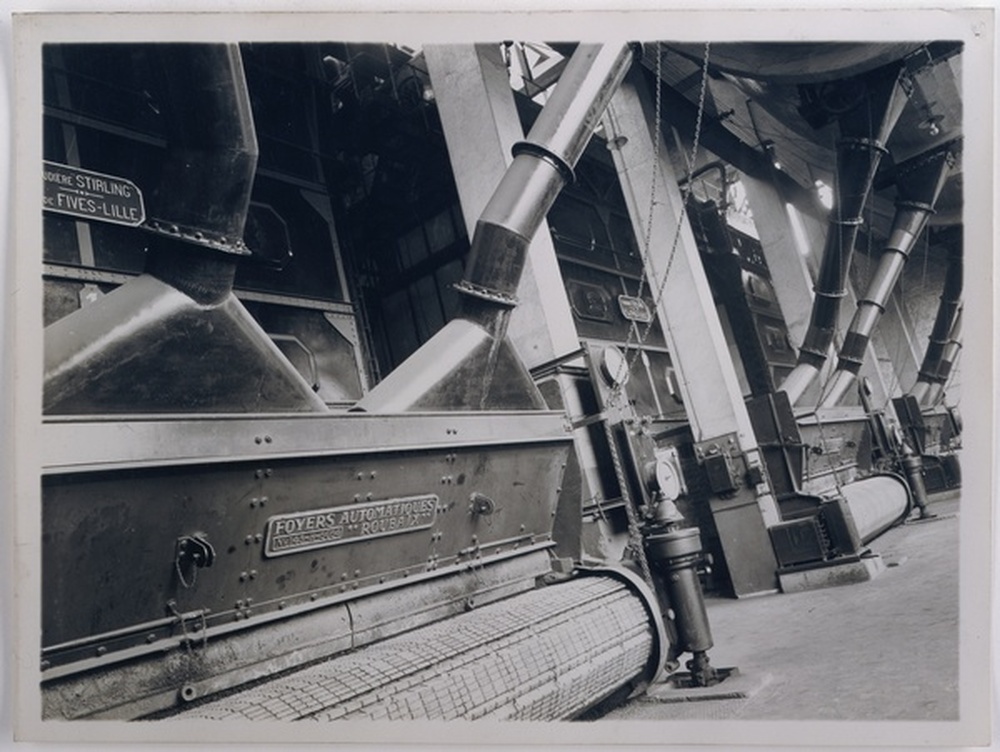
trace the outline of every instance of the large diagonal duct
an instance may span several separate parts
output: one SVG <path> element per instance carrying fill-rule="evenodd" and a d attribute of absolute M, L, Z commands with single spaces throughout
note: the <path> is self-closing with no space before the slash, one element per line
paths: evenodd
<path fill-rule="evenodd" d="M 859 301 L 839 354 L 837 368 L 827 386 L 821 403 L 821 407 L 833 407 L 839 403 L 855 380 L 863 363 L 867 346 L 916 242 L 924 229 L 955 160 L 952 143 L 900 165 L 897 169 L 898 196 L 895 214 L 889 237 L 864 295 Z"/>
<path fill-rule="evenodd" d="M 632 63 L 633 53 L 629 45 L 579 44 L 526 139 L 513 146 L 514 158 L 476 224 L 464 278 L 456 287 L 463 295 L 462 311 L 356 405 L 356 409 L 374 412 L 456 409 L 528 409 L 544 407 L 544 401 L 506 336 L 510 313 L 517 303 L 516 292 L 532 238 L 562 187 L 573 180 L 574 168 L 612 96 Z"/>
<path fill-rule="evenodd" d="M 955 316 L 952 327 L 933 374 L 924 377 L 928 385 L 926 390 L 919 399 L 920 404 L 924 406 L 931 406 L 936 405 L 951 374 L 953 366 L 961 349 L 962 308 L 960 307 Z"/>
<path fill-rule="evenodd" d="M 922 404 L 932 404 L 929 393 L 934 385 L 943 384 L 949 374 L 945 373 L 944 381 L 939 381 L 940 374 L 945 354 L 951 344 L 957 341 L 956 326 L 960 331 L 961 301 L 963 282 L 963 245 L 960 240 L 950 249 L 943 288 L 938 309 L 929 339 L 928 346 L 915 383 L 908 393 Z M 950 372 L 950 362 L 946 371 Z"/>
<path fill-rule="evenodd" d="M 238 259 L 248 253 L 242 239 L 259 153 L 239 48 L 234 45 L 200 44 L 153 45 L 149 53 L 161 79 L 162 105 L 167 146 L 159 185 L 149 198 L 146 230 L 152 233 L 145 272 L 96 302 L 53 323 L 45 331 L 44 413 L 62 414 L 306 411 L 326 410 L 323 403 L 231 292 Z"/>
<path fill-rule="evenodd" d="M 787 393 L 794 406 L 815 379 L 826 360 L 836 329 L 841 299 L 846 295 L 847 280 L 858 230 L 863 221 L 862 213 L 889 137 L 912 91 L 912 83 L 904 68 L 891 66 L 865 76 L 867 94 L 858 105 L 839 117 L 840 138 L 837 144 L 837 174 L 835 203 L 831 213 L 820 269 L 814 288 L 815 296 L 809 326 L 800 350 L 797 365 L 778 389 Z"/>

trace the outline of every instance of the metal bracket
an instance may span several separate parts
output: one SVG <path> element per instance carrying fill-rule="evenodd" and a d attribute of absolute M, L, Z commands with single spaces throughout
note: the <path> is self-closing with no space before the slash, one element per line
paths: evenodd
<path fill-rule="evenodd" d="M 209 567 L 213 564 L 216 556 L 215 550 L 204 533 L 197 533 L 191 536 L 182 536 L 176 540 L 174 565 L 179 581 L 184 588 L 194 587 L 198 569 Z"/>

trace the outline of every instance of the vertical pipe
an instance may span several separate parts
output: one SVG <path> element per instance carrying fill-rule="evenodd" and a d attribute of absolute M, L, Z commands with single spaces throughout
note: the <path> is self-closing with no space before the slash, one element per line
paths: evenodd
<path fill-rule="evenodd" d="M 912 84 L 904 68 L 894 67 L 878 71 L 867 78 L 868 95 L 859 106 L 844 114 L 839 118 L 841 137 L 837 144 L 837 164 L 836 199 L 831 215 L 819 273 L 814 289 L 815 297 L 809 327 L 800 350 L 797 364 L 779 389 L 787 393 L 792 404 L 796 404 L 816 377 L 826 360 L 828 350 L 833 341 L 841 298 L 846 295 L 846 284 L 858 230 L 863 221 L 862 212 L 883 154 L 887 151 L 885 145 L 912 91 Z"/>
<path fill-rule="evenodd" d="M 865 294 L 859 302 L 840 351 L 836 370 L 821 402 L 821 407 L 833 407 L 840 401 L 854 382 L 863 362 L 868 343 L 917 240 L 924 228 L 954 162 L 954 155 L 947 146 L 901 166 L 897 170 L 899 196 L 891 232 Z"/>

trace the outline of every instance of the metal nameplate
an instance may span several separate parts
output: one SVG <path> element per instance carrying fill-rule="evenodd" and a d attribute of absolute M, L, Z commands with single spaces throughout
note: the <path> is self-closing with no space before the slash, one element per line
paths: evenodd
<path fill-rule="evenodd" d="M 43 175 L 43 209 L 87 220 L 97 220 L 127 226 L 138 226 L 146 219 L 142 193 L 136 184 L 127 179 L 67 165 L 45 161 Z"/>
<path fill-rule="evenodd" d="M 435 523 L 439 500 L 436 495 L 421 495 L 272 516 L 267 522 L 264 556 L 271 557 L 429 528 Z"/>
<path fill-rule="evenodd" d="M 641 323 L 649 323 L 652 319 L 652 313 L 644 300 L 638 297 L 623 295 L 618 295 L 618 301 L 619 307 L 623 317 L 630 321 Z"/>

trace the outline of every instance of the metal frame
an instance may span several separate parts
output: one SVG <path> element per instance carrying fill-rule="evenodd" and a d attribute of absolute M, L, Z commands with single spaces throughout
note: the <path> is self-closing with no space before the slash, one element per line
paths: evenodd
<path fill-rule="evenodd" d="M 312 310 L 318 310 L 353 317 L 355 313 L 353 303 L 328 301 L 236 288 L 233 292 L 239 300 L 265 303 Z M 42 269 L 43 276 L 48 278 L 74 281 L 121 285 L 138 276 L 139 273 L 109 271 L 90 267 L 84 267 L 55 263 L 44 263 Z"/>
<path fill-rule="evenodd" d="M 572 441 L 571 428 L 562 412 L 536 411 L 515 411 L 499 413 L 439 413 L 376 415 L 360 413 L 256 415 L 251 417 L 228 415 L 180 416 L 176 417 L 146 416 L 48 419 L 42 425 L 41 437 L 43 474 L 54 475 L 63 473 L 144 467 L 197 465 L 223 461 L 266 460 L 452 447 L 563 442 Z"/>

